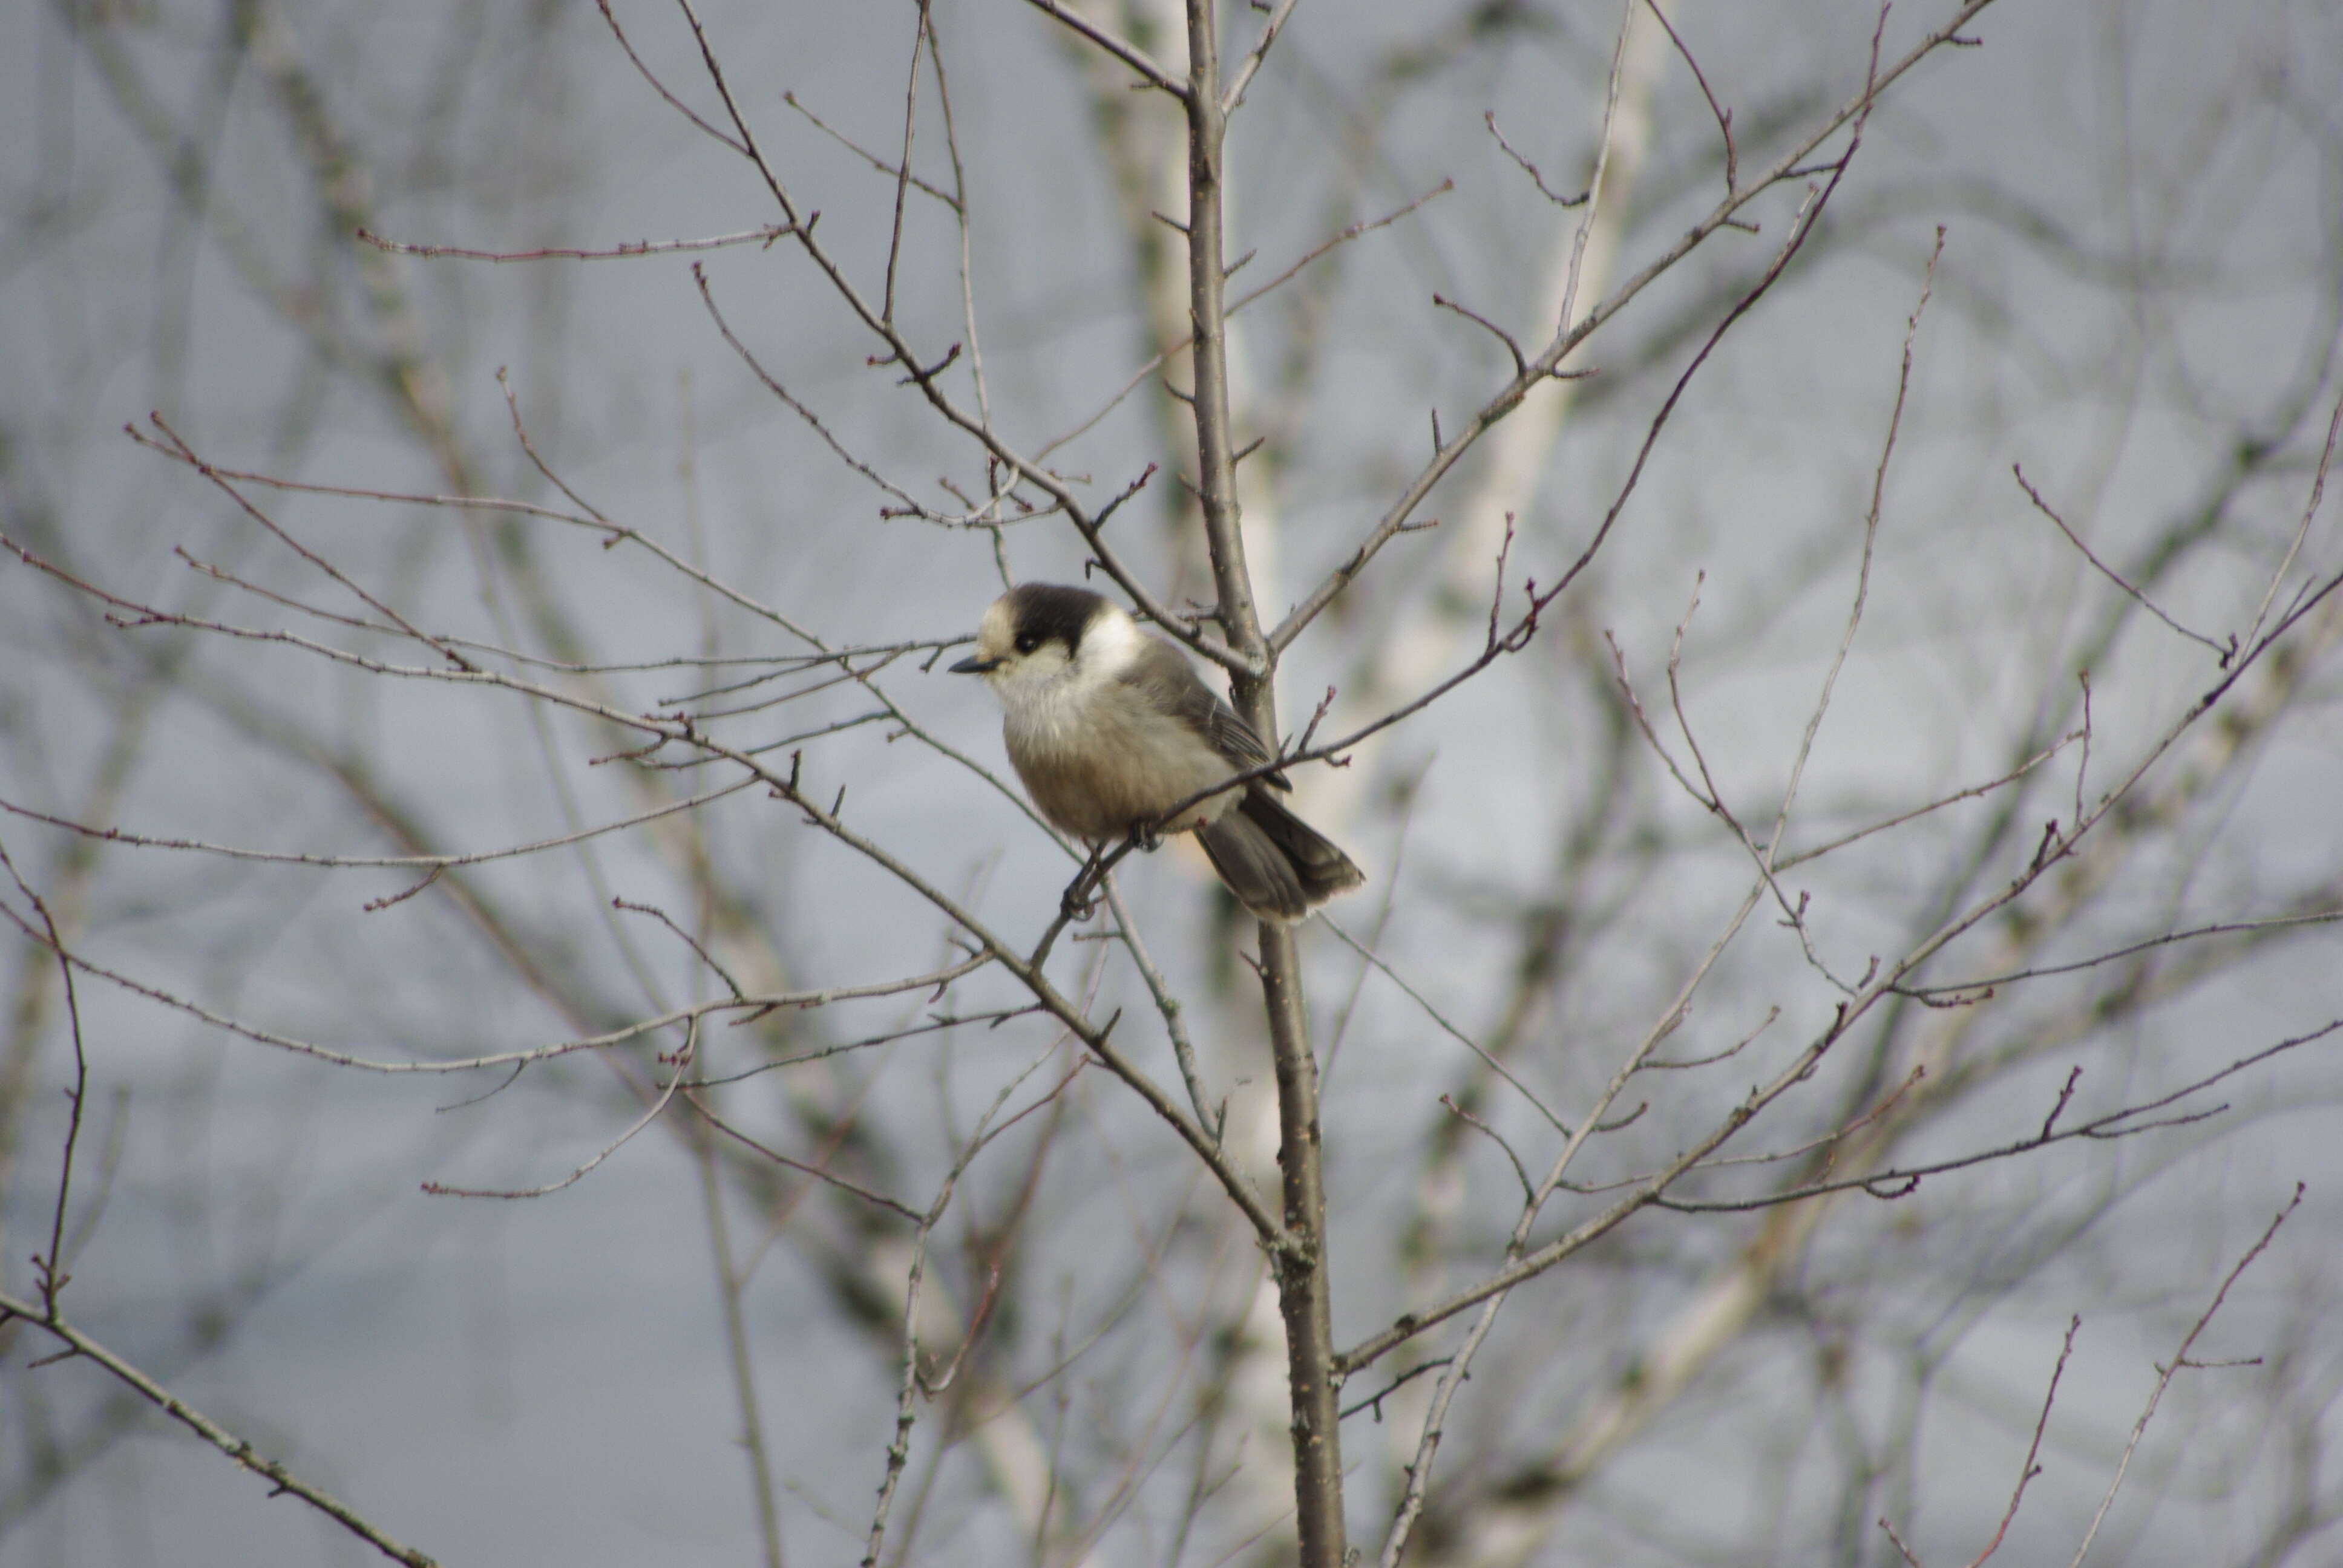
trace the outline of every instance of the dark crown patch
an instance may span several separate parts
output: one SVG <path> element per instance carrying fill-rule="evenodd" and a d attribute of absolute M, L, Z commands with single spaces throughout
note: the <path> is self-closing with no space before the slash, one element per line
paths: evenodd
<path fill-rule="evenodd" d="M 1084 628 L 1105 602 L 1100 596 L 1081 588 L 1033 582 L 1015 588 L 1010 596 L 1017 646 L 1025 649 L 1052 640 L 1062 641 L 1070 654 L 1078 648 Z"/>

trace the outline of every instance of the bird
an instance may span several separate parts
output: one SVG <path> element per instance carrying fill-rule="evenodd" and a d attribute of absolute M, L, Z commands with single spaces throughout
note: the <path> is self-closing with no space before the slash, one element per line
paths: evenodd
<path fill-rule="evenodd" d="M 1096 848 L 1127 838 L 1151 848 L 1158 835 L 1192 831 L 1223 883 L 1244 909 L 1260 919 L 1289 925 L 1302 920 L 1319 904 L 1364 883 L 1364 875 L 1343 851 L 1290 811 L 1276 797 L 1292 787 L 1281 772 L 1266 772 L 1213 794 L 1214 787 L 1274 760 L 1258 734 L 1205 683 L 1182 651 L 1104 596 L 1079 587 L 1035 582 L 1014 587 L 987 608 L 978 630 L 976 654 L 950 666 L 950 672 L 981 676 L 1001 701 L 1006 752 L 1036 808 L 1051 826 Z"/>

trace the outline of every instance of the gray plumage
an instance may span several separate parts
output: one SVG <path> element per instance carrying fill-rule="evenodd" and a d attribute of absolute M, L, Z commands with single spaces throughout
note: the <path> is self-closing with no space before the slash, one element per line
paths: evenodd
<path fill-rule="evenodd" d="M 1291 789 L 1286 779 L 1273 773 L 1184 806 L 1190 798 L 1272 759 L 1259 736 L 1200 678 L 1178 647 L 1141 628 L 1119 606 L 1083 588 L 1030 583 L 1011 590 L 990 607 L 978 633 L 978 653 L 951 668 L 983 675 L 1003 702 L 1006 750 L 1039 811 L 1059 829 L 1094 844 L 1116 841 L 1138 830 L 1194 831 L 1217 872 L 1243 906 L 1260 918 L 1289 922 L 1305 918 L 1312 907 L 1364 882 L 1363 874 L 1342 850 L 1294 816 L 1271 792 Z"/>

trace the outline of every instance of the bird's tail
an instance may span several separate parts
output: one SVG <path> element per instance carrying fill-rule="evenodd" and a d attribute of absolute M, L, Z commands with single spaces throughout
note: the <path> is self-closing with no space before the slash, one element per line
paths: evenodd
<path fill-rule="evenodd" d="M 1256 788 L 1248 790 L 1237 808 L 1198 830 L 1198 839 L 1218 874 L 1244 908 L 1259 918 L 1290 923 L 1304 919 L 1312 908 L 1363 883 L 1363 873 L 1340 849 L 1292 814 L 1265 790 Z"/>

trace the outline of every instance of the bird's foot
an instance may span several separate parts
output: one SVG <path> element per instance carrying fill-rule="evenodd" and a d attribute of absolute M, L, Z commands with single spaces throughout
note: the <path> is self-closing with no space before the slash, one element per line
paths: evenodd
<path fill-rule="evenodd" d="M 1094 910 L 1103 875 L 1103 845 L 1093 845 L 1091 853 L 1075 879 L 1062 892 L 1061 903 L 1061 917 L 1068 924 L 1079 923 L 1089 919 Z"/>
<path fill-rule="evenodd" d="M 1151 854 L 1160 849 L 1163 841 L 1163 835 L 1160 825 L 1151 821 L 1143 821 L 1131 826 L 1129 836 L 1131 846 Z"/>

